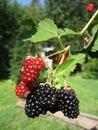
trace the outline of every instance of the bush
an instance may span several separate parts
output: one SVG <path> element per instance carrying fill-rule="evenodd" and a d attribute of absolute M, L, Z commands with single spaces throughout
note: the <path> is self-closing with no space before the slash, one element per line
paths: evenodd
<path fill-rule="evenodd" d="M 88 60 L 88 61 L 85 65 L 85 70 L 82 74 L 82 77 L 87 78 L 97 79 L 98 77 L 98 59 L 96 58 L 91 58 L 91 56 Z"/>

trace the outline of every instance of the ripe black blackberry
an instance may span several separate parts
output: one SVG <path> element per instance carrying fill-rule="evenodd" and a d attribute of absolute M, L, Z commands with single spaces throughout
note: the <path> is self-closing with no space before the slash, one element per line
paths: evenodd
<path fill-rule="evenodd" d="M 47 110 L 45 110 L 45 109 L 41 107 L 41 104 L 39 99 L 40 95 L 39 96 L 38 98 L 36 94 L 36 90 L 38 91 L 38 89 L 37 89 L 33 92 L 35 93 L 31 94 L 30 94 L 27 96 L 25 108 L 25 113 L 28 117 L 33 118 L 34 118 L 40 115 L 41 114 L 46 114 Z"/>
<path fill-rule="evenodd" d="M 48 110 L 49 111 L 53 111 L 52 112 L 56 111 L 55 107 L 56 105 L 56 88 L 54 87 L 50 87 L 50 85 L 48 84 L 42 84 L 44 85 L 39 85 L 33 93 L 28 95 L 26 100 L 25 111 L 26 115 L 31 118 L 33 118 L 39 116 L 41 114 L 46 114 Z"/>
<path fill-rule="evenodd" d="M 44 109 L 47 109 L 47 111 L 51 111 L 50 110 L 55 108 L 56 102 L 56 88 L 54 87 L 50 87 L 50 85 L 48 84 L 44 84 L 39 86 L 40 88 L 40 93 L 41 95 L 40 100 L 41 104 Z"/>
<path fill-rule="evenodd" d="M 73 118 L 73 119 L 78 117 L 79 113 L 79 100 L 78 100 L 74 91 L 75 90 L 70 89 L 69 87 L 66 89 L 63 88 L 65 87 L 61 88 L 61 90 L 58 90 L 57 95 L 58 104 L 59 110 L 61 110 L 65 116 L 67 116 L 69 118 Z"/>

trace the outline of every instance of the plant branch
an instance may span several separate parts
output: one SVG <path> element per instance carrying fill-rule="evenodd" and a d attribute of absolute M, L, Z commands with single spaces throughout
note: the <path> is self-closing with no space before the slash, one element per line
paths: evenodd
<path fill-rule="evenodd" d="M 65 51 L 69 51 L 71 46 L 66 46 L 68 47 L 64 48 L 65 49 L 58 52 L 62 53 L 60 52 L 63 51 L 61 52 Z M 53 71 L 51 77 L 53 79 L 56 71 L 58 67 L 58 64 L 55 69 Z M 65 55 L 63 55 L 59 64 L 59 65 L 62 64 L 63 60 Z"/>
<path fill-rule="evenodd" d="M 91 23 L 94 19 L 98 13 L 98 10 L 97 10 L 88 22 L 85 26 L 80 33 L 81 34 L 83 34 L 87 29 L 90 25 Z"/>
<path fill-rule="evenodd" d="M 62 49 L 64 49 L 65 48 L 61 40 L 60 36 L 58 36 L 58 40 Z"/>
<path fill-rule="evenodd" d="M 32 48 L 34 48 L 36 52 L 36 55 L 39 56 L 39 53 L 34 43 L 32 43 Z"/>
<path fill-rule="evenodd" d="M 71 46 L 67 46 L 66 48 L 63 48 L 63 50 L 58 51 L 45 57 L 45 59 L 55 55 L 60 54 L 60 53 L 69 51 Z"/>

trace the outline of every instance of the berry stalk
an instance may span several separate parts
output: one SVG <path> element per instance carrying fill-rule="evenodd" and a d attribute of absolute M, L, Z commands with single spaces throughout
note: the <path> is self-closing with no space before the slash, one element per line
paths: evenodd
<path fill-rule="evenodd" d="M 97 10 L 88 22 L 85 26 L 80 33 L 82 35 L 87 29 L 90 25 L 94 19 L 98 14 L 98 10 Z"/>
<path fill-rule="evenodd" d="M 58 51 L 47 56 L 46 55 L 44 59 L 48 58 L 61 53 L 69 51 L 71 46 L 70 45 L 65 48 L 63 48 L 63 50 Z"/>
<path fill-rule="evenodd" d="M 62 49 L 64 49 L 65 48 L 61 40 L 60 36 L 58 36 L 58 40 Z"/>

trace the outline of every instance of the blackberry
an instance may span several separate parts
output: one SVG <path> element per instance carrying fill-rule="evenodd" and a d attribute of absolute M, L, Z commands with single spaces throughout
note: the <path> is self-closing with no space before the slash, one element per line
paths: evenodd
<path fill-rule="evenodd" d="M 26 115 L 29 117 L 33 118 L 39 116 L 41 114 L 46 114 L 48 110 L 49 111 L 53 113 L 56 112 L 56 88 L 54 87 L 50 87 L 50 86 L 49 84 L 45 84 L 43 85 L 39 85 L 33 93 L 28 95 L 26 100 L 25 111 Z"/>
<path fill-rule="evenodd" d="M 55 108 L 56 102 L 56 88 L 54 87 L 50 87 L 50 85 L 48 84 L 43 84 L 45 85 L 40 85 L 39 87 L 41 96 L 40 99 L 40 101 L 43 108 L 44 106 L 44 108 L 48 110 L 46 111 L 50 111 L 50 110 Z"/>
<path fill-rule="evenodd" d="M 27 84 L 21 81 L 20 83 L 16 85 L 15 92 L 17 97 L 22 98 L 27 94 L 30 93 L 30 89 L 27 85 Z"/>
<path fill-rule="evenodd" d="M 26 59 L 22 64 L 21 68 L 21 72 L 20 77 L 22 81 L 28 84 L 32 82 L 35 82 L 39 77 L 39 72 L 43 69 L 45 68 L 45 64 L 44 60 L 40 57 L 30 57 Z"/>
<path fill-rule="evenodd" d="M 20 77 L 22 81 L 28 84 L 29 83 L 33 82 L 37 80 L 39 76 L 39 72 L 36 70 L 32 70 L 34 69 L 31 70 L 28 72 L 25 71 L 21 73 Z"/>
<path fill-rule="evenodd" d="M 61 88 L 63 89 L 59 90 L 58 90 L 57 94 L 58 106 L 59 110 L 61 110 L 65 116 L 67 116 L 69 118 L 73 118 L 73 119 L 78 117 L 79 113 L 79 100 L 78 100 L 74 91 L 74 90 L 68 88 L 68 89 Z"/>
<path fill-rule="evenodd" d="M 45 68 L 45 64 L 44 60 L 40 57 L 35 57 L 33 61 L 33 67 L 38 70 L 39 70 L 39 71 L 44 69 Z"/>
<path fill-rule="evenodd" d="M 41 114 L 46 114 L 47 110 L 45 110 L 45 109 L 41 107 L 41 103 L 39 98 L 37 97 L 35 91 L 37 90 L 35 90 L 33 94 L 29 94 L 27 97 L 25 107 L 25 113 L 28 117 L 33 118 L 37 117 Z"/>
<path fill-rule="evenodd" d="M 91 12 L 90 13 L 94 11 L 95 8 L 95 4 L 92 2 L 91 2 L 87 4 L 86 8 L 87 12 Z"/>

